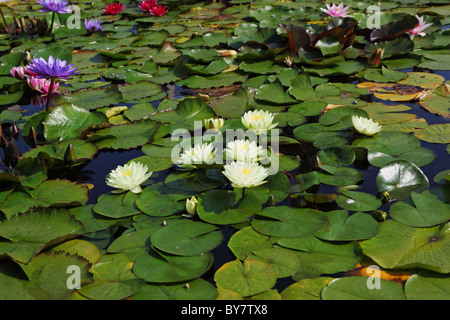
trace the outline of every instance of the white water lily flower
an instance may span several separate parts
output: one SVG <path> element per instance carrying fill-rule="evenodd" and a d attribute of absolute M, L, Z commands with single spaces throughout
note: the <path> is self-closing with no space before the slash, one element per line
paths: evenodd
<path fill-rule="evenodd" d="M 197 213 L 197 207 L 198 201 L 194 195 L 191 199 L 186 199 L 186 211 L 192 216 L 196 215 Z"/>
<path fill-rule="evenodd" d="M 231 163 L 224 166 L 223 174 L 232 182 L 232 186 L 238 188 L 245 188 L 258 186 L 267 182 L 263 180 L 266 179 L 269 174 L 268 170 L 259 164 L 257 163 L 239 162 L 235 161 Z"/>
<path fill-rule="evenodd" d="M 211 118 L 207 119 L 204 119 L 204 125 L 205 129 L 209 129 L 218 130 L 224 125 L 224 121 L 226 121 L 222 118 Z"/>
<path fill-rule="evenodd" d="M 352 122 L 354 127 L 359 133 L 364 134 L 368 136 L 372 136 L 381 131 L 382 130 L 382 126 L 373 120 L 358 116 L 354 115 L 353 117 L 352 115 Z"/>
<path fill-rule="evenodd" d="M 107 177 L 106 184 L 112 187 L 123 190 L 128 190 L 134 193 L 140 193 L 142 190 L 140 186 L 143 183 L 151 176 L 153 172 L 148 172 L 148 166 L 140 164 L 133 161 L 123 166 L 119 166 L 114 170 L 111 171 Z"/>
<path fill-rule="evenodd" d="M 216 151 L 212 143 L 203 143 L 202 145 L 198 144 L 194 146 L 194 147 L 184 151 L 181 155 L 177 163 L 183 167 L 190 168 L 195 168 L 195 164 L 210 163 L 211 159 L 213 159 L 215 155 Z"/>
<path fill-rule="evenodd" d="M 257 145 L 255 141 L 251 141 L 247 139 L 248 140 L 237 140 L 228 142 L 225 151 L 226 156 L 228 160 L 232 160 L 244 162 L 257 162 L 258 160 L 266 155 L 266 153 L 263 147 Z"/>
<path fill-rule="evenodd" d="M 260 134 L 267 130 L 274 128 L 278 125 L 278 123 L 272 124 L 274 118 L 273 114 L 267 111 L 259 110 L 255 110 L 253 111 L 249 111 L 244 114 L 241 118 L 243 125 L 247 128 L 253 130 L 256 134 Z"/>

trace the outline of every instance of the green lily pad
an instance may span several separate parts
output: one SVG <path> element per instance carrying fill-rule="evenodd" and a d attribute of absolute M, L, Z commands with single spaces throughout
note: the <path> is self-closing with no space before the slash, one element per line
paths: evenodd
<path fill-rule="evenodd" d="M 220 244 L 224 238 L 222 232 L 218 230 L 216 226 L 206 223 L 187 220 L 185 222 L 173 225 L 168 225 L 156 231 L 151 235 L 151 243 L 160 250 L 172 254 L 182 256 L 194 256 L 212 250 Z"/>
<path fill-rule="evenodd" d="M 255 231 L 252 227 L 248 226 L 241 229 L 232 235 L 228 243 L 229 248 L 238 259 L 243 260 L 252 252 L 264 249 L 272 248 L 273 246 L 270 240 L 270 237 L 267 236 Z"/>
<path fill-rule="evenodd" d="M 352 191 L 342 191 L 336 200 L 336 203 L 341 207 L 348 210 L 357 211 L 372 211 L 378 209 L 382 204 L 381 200 L 374 196 L 370 194 L 362 192 Z"/>
<path fill-rule="evenodd" d="M 409 152 L 420 147 L 420 141 L 416 136 L 412 135 L 402 132 L 381 132 L 370 138 L 358 139 L 353 142 L 351 146 L 358 147 L 363 147 L 369 150 L 380 152 L 393 156 Z"/>
<path fill-rule="evenodd" d="M 129 149 L 144 145 L 146 143 L 151 142 L 160 125 L 158 122 L 151 120 L 142 120 L 129 124 L 119 125 L 99 130 L 90 137 L 90 141 L 94 143 L 99 149 L 105 149 L 109 148 L 116 149 Z"/>
<path fill-rule="evenodd" d="M 449 224 L 425 228 L 419 228 L 407 226 L 393 220 L 389 220 L 380 224 L 380 231 L 374 238 L 363 241 L 360 243 L 364 254 L 371 258 L 381 267 L 390 269 L 395 268 L 421 268 L 441 273 L 448 273 L 450 270 L 450 259 L 447 253 L 450 248 L 449 233 Z"/>
<path fill-rule="evenodd" d="M 133 273 L 139 278 L 149 282 L 162 283 L 170 283 L 191 280 L 203 275 L 211 267 L 213 260 L 213 255 L 209 252 L 194 256 L 180 256 L 167 254 L 154 249 L 137 258 L 133 266 Z"/>
<path fill-rule="evenodd" d="M 285 248 L 293 250 L 300 258 L 302 263 L 300 269 L 293 275 L 293 279 L 297 281 L 304 278 L 312 278 L 324 274 L 331 274 L 348 271 L 357 265 L 361 261 L 362 255 L 358 243 L 354 242 L 342 243 L 339 244 L 321 240 L 311 235 L 308 236 L 295 238 L 281 238 L 276 240 L 276 243 Z"/>
<path fill-rule="evenodd" d="M 55 107 L 47 116 L 43 122 L 44 126 L 44 136 L 49 141 L 57 140 L 59 141 L 68 140 L 79 137 L 82 130 L 92 125 L 95 126 L 108 121 L 104 114 L 97 112 L 90 112 L 84 108 L 81 108 L 72 104 L 62 104 L 64 105 Z"/>
<path fill-rule="evenodd" d="M 73 206 L 84 205 L 88 200 L 88 190 L 86 186 L 77 184 L 67 180 L 47 180 L 40 184 L 37 188 L 26 193 L 20 191 L 16 191 L 10 194 L 6 201 L 2 203 L 1 211 L 9 218 L 18 213 L 25 212 L 34 207 L 50 207 Z"/>
<path fill-rule="evenodd" d="M 444 144 L 450 143 L 450 123 L 446 123 L 444 124 L 439 124 L 431 125 L 421 129 L 416 130 L 413 134 L 421 140 L 432 143 L 446 143 Z"/>
<path fill-rule="evenodd" d="M 366 282 L 371 280 L 370 278 L 361 276 L 356 276 L 352 277 L 345 277 L 336 279 L 332 281 L 322 290 L 321 294 L 322 300 L 405 300 L 403 289 L 401 285 L 399 284 L 382 279 L 379 279 L 380 283 L 380 289 L 370 289 Z"/>
<path fill-rule="evenodd" d="M 214 276 L 214 279 L 217 285 L 223 288 L 232 290 L 244 297 L 257 294 L 272 288 L 275 284 L 277 277 L 276 271 L 268 264 L 259 260 L 245 260 L 242 262 L 239 260 L 234 260 L 223 265 L 217 270 Z"/>
<path fill-rule="evenodd" d="M 433 274 L 420 273 L 413 275 L 405 282 L 404 289 L 407 300 L 450 300 L 450 278 Z"/>
<path fill-rule="evenodd" d="M 278 278 L 282 278 L 287 277 L 293 274 L 300 269 L 301 263 L 300 257 L 290 250 L 287 250 L 283 248 L 268 248 L 266 249 L 256 250 L 249 254 L 246 258 L 248 260 L 259 260 L 264 262 L 270 265 L 274 269 L 276 273 Z"/>
<path fill-rule="evenodd" d="M 444 222 L 450 218 L 450 206 L 447 204 L 442 202 L 434 195 L 427 190 L 421 193 L 411 192 L 411 197 L 414 203 L 414 207 L 404 202 L 396 202 L 390 207 L 389 214 L 396 221 L 409 226 L 416 227 L 430 227 Z"/>
<path fill-rule="evenodd" d="M 206 300 L 214 300 L 217 296 L 218 292 L 214 285 L 207 281 L 201 278 L 179 284 L 144 284 L 139 291 L 130 297 L 131 300 Z"/>
<path fill-rule="evenodd" d="M 124 192 L 119 194 L 105 193 L 98 198 L 96 203 L 93 208 L 94 212 L 98 214 L 106 217 L 115 218 L 121 218 L 131 216 L 137 214 L 142 213 L 142 211 L 138 209 L 135 203 L 138 197 L 138 195 L 131 192 Z"/>
<path fill-rule="evenodd" d="M 76 274 L 79 275 L 80 285 L 89 281 L 91 277 L 88 271 L 90 267 L 90 265 L 88 261 L 76 255 L 68 255 L 60 252 L 58 253 L 42 253 L 35 257 L 27 264 L 22 264 L 21 266 L 25 273 L 32 283 L 35 283 L 41 290 L 45 292 L 50 299 L 55 300 L 61 300 L 66 299 L 74 292 L 75 288 L 71 288 L 68 286 L 70 273 L 68 273 L 69 267 L 78 267 L 79 273 Z"/>
<path fill-rule="evenodd" d="M 388 192 L 391 199 L 400 199 L 408 194 L 412 191 L 417 191 L 421 189 L 426 188 L 429 184 L 428 178 L 424 174 L 418 167 L 409 161 L 401 160 L 395 160 L 397 161 L 390 162 L 380 170 L 376 178 L 376 183 L 379 193 Z"/>
<path fill-rule="evenodd" d="M 322 290 L 334 278 L 326 277 L 317 277 L 319 278 L 308 279 L 304 279 L 299 281 L 292 284 L 286 288 L 280 293 L 282 300 L 321 300 L 321 296 L 320 294 Z"/>
<path fill-rule="evenodd" d="M 249 217 L 255 214 L 261 210 L 261 203 L 258 197 L 253 193 L 249 193 L 244 196 L 244 198 L 239 198 L 236 193 L 226 190 L 222 190 L 213 190 L 207 191 L 199 196 L 197 208 L 199 217 L 204 221 L 215 224 L 223 225 L 239 223 L 247 221 Z"/>
<path fill-rule="evenodd" d="M 66 104 L 72 104 L 81 107 L 88 110 L 92 110 L 112 105 L 119 103 L 122 99 L 122 95 L 116 86 L 108 86 L 110 87 L 88 90 L 82 90 L 67 94 L 55 97 L 55 105 Z"/>
<path fill-rule="evenodd" d="M 311 209 L 300 209 L 283 206 L 277 207 L 268 207 L 256 215 L 250 225 L 257 231 L 266 235 L 282 237 L 302 237 L 313 233 L 322 227 L 327 221 L 326 216 L 322 211 Z"/>
<path fill-rule="evenodd" d="M 367 155 L 367 159 L 371 165 L 379 167 L 383 167 L 390 162 L 398 160 L 404 160 L 409 161 L 416 165 L 416 166 L 421 167 L 431 163 L 436 159 L 436 157 L 432 150 L 425 148 L 421 147 L 408 152 L 393 156 L 380 152 L 369 150 Z"/>
<path fill-rule="evenodd" d="M 3 242 L 0 248 L 0 253 L 8 255 L 14 259 L 23 263 L 28 263 L 33 256 L 34 256 L 48 244 L 54 242 L 75 237 L 84 233 L 83 225 L 72 217 L 66 209 L 50 209 L 42 208 L 14 216 L 9 219 L 3 221 L 0 225 L 0 235 L 12 242 Z"/>
<path fill-rule="evenodd" d="M 349 216 L 347 210 L 334 210 L 326 213 L 328 217 L 328 223 L 320 229 L 313 233 L 315 236 L 321 239 L 331 241 L 347 241 L 367 239 L 371 238 L 377 234 L 379 230 L 379 226 L 377 221 L 373 219 L 371 215 L 360 212 L 357 212 Z"/>
<path fill-rule="evenodd" d="M 185 208 L 186 200 L 187 196 L 182 194 L 167 194 L 161 193 L 157 190 L 154 190 L 150 187 L 144 189 L 136 200 L 136 205 L 138 209 L 147 214 L 151 216 L 168 216 L 176 213 L 181 211 Z"/>

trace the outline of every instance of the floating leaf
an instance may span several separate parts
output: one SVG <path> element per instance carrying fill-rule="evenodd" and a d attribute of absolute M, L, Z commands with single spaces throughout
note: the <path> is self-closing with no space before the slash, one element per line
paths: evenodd
<path fill-rule="evenodd" d="M 345 277 L 336 279 L 332 281 L 322 290 L 321 294 L 322 300 L 405 300 L 403 289 L 401 285 L 383 279 L 379 279 L 380 283 L 380 288 L 371 289 L 368 284 L 371 278 L 360 276 L 353 277 Z"/>
<path fill-rule="evenodd" d="M 393 220 L 388 220 L 380 224 L 380 231 L 374 238 L 363 241 L 360 243 L 364 254 L 368 256 L 383 268 L 421 268 L 442 273 L 448 273 L 450 270 L 450 259 L 447 253 L 450 248 L 450 243 L 448 235 L 449 231 L 449 224 L 425 228 L 418 228 L 407 226 Z"/>
<path fill-rule="evenodd" d="M 173 225 L 169 225 L 156 231 L 151 237 L 151 241 L 154 246 L 160 250 L 173 254 L 183 256 L 192 256 L 207 252 L 213 249 L 221 243 L 223 239 L 223 235 L 221 231 L 218 231 L 216 226 L 210 224 L 199 222 L 189 221 Z"/>
<path fill-rule="evenodd" d="M 278 207 L 268 207 L 256 215 L 250 224 L 255 230 L 266 235 L 282 237 L 301 237 L 311 234 L 316 231 L 326 223 L 326 216 L 322 211 L 311 209 L 300 209 L 283 206 Z"/>
<path fill-rule="evenodd" d="M 411 197 L 414 203 L 414 207 L 404 202 L 396 202 L 390 207 L 389 214 L 396 221 L 409 226 L 418 227 L 430 227 L 446 221 L 446 220 L 450 219 L 450 206 L 442 202 L 434 195 L 427 190 L 421 193 L 411 192 Z"/>
<path fill-rule="evenodd" d="M 185 281 L 197 278 L 205 273 L 211 266 L 214 258 L 210 252 L 194 256 L 177 256 L 163 253 L 159 251 L 152 250 L 147 253 L 137 258 L 133 266 L 133 272 L 139 278 L 149 282 L 162 283 L 167 283 Z"/>
<path fill-rule="evenodd" d="M 328 223 L 314 233 L 315 236 L 321 239 L 331 241 L 346 241 L 367 239 L 373 237 L 378 233 L 379 227 L 378 222 L 369 215 L 361 212 L 357 212 L 349 216 L 347 210 L 334 210 L 326 213 L 328 217 Z"/>
<path fill-rule="evenodd" d="M 258 260 L 245 260 L 242 262 L 239 260 L 234 260 L 223 265 L 217 270 L 214 276 L 214 281 L 216 282 L 217 286 L 234 291 L 244 297 L 257 294 L 267 290 L 273 287 L 277 279 L 277 275 L 274 269 L 268 264 Z"/>
<path fill-rule="evenodd" d="M 387 164 L 387 165 L 381 168 L 376 178 L 376 183 L 379 193 L 388 192 L 391 199 L 400 199 L 413 191 L 419 190 L 428 186 L 429 182 L 428 179 L 418 167 L 409 161 L 401 160 L 397 160 Z"/>

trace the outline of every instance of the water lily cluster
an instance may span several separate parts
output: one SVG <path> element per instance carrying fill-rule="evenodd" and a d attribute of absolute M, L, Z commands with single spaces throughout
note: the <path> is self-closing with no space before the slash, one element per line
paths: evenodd
<path fill-rule="evenodd" d="M 19 79 L 26 79 L 29 87 L 35 91 L 41 93 L 41 95 L 35 96 L 34 103 L 38 105 L 46 104 L 46 110 L 49 111 L 53 94 L 58 94 L 59 81 L 70 79 L 70 77 L 78 73 L 73 65 L 67 65 L 67 61 L 63 61 L 58 58 L 55 60 L 53 56 L 49 56 L 48 61 L 41 57 L 36 59 L 33 59 L 30 64 L 24 67 L 22 66 L 13 67 L 10 72 L 13 77 Z"/>
<path fill-rule="evenodd" d="M 218 156 L 221 161 L 225 158 L 227 163 L 223 167 L 222 173 L 229 179 L 233 187 L 245 189 L 258 186 L 264 183 L 269 174 L 269 170 L 259 163 L 260 160 L 267 159 L 268 151 L 254 141 L 249 139 L 239 139 L 227 142 L 223 157 Z M 199 164 L 206 165 L 214 163 L 215 158 L 217 151 L 214 147 L 214 143 L 198 144 L 184 151 L 179 158 L 177 163 L 183 168 L 197 168 Z M 273 123 L 274 115 L 268 111 L 258 110 L 253 110 L 245 113 L 241 118 L 242 124 L 251 132 L 257 135 L 261 135 L 276 127 L 278 123 Z M 224 124 L 224 120 L 220 118 L 204 119 L 205 129 L 210 130 L 219 130 Z"/>
<path fill-rule="evenodd" d="M 159 5 L 156 0 L 145 0 L 141 2 L 140 1 L 139 8 L 145 12 L 157 17 L 165 15 L 168 12 L 167 8 L 168 7 L 163 5 Z M 116 15 L 122 12 L 126 7 L 126 5 L 124 5 L 120 2 L 116 3 L 114 3 L 110 4 L 105 7 L 104 6 L 103 12 L 107 15 Z"/>

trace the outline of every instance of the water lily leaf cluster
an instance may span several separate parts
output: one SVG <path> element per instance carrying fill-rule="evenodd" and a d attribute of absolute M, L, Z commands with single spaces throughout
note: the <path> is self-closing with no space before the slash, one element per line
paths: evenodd
<path fill-rule="evenodd" d="M 5 299 L 156 300 L 169 299 L 194 300 L 232 299 L 395 300 L 448 299 L 450 198 L 448 160 L 450 152 L 448 60 L 449 46 L 449 6 L 437 1 L 431 6 L 426 0 L 381 2 L 375 14 L 357 2 L 350 2 L 347 16 L 331 17 L 324 13 L 325 5 L 314 1 L 284 2 L 242 0 L 226 2 L 159 1 L 168 8 L 161 16 L 143 12 L 136 1 L 121 1 L 126 7 L 111 15 L 102 10 L 109 2 L 70 1 L 81 9 L 80 19 L 97 18 L 102 28 L 93 32 L 70 25 L 69 14 L 40 12 L 41 5 L 33 1 L 7 3 L 1 7 L 10 27 L 0 31 L 0 157 L 0 298 Z M 279 143 L 267 156 L 279 166 L 261 185 L 245 188 L 233 185 L 223 172 L 223 164 L 182 167 L 172 158 L 179 142 L 179 129 L 192 134 L 206 131 L 205 119 L 223 119 L 217 134 L 247 129 L 241 118 L 248 111 L 269 112 L 280 135 L 266 135 L 264 144 Z M 49 59 L 50 55 L 74 65 L 79 73 L 59 84 L 56 93 L 46 95 L 33 89 L 16 68 L 28 66 L 31 58 Z M 152 173 L 139 192 L 112 189 L 104 179 L 111 168 L 139 161 Z M 381 269 L 380 290 L 369 289 L 369 267 Z M 376 132 L 357 127 L 354 121 L 378 125 Z M 426 29 L 412 32 L 421 22 L 432 23 Z M 69 267 L 78 269 L 78 278 L 71 277 Z M 291 282 L 281 289 L 280 280 Z M 185 204 L 195 202 L 195 210 Z"/>

